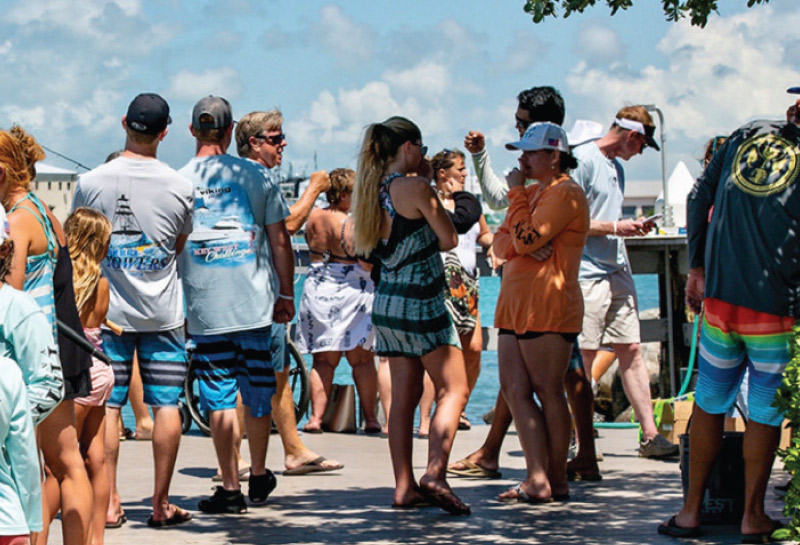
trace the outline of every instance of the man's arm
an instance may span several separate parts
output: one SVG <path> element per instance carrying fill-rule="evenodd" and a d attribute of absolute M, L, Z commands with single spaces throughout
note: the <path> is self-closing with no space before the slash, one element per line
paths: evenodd
<path fill-rule="evenodd" d="M 272 252 L 273 267 L 279 284 L 279 290 L 275 297 L 275 302 L 273 314 L 273 321 L 280 323 L 289 323 L 295 315 L 294 298 L 294 264 L 290 238 L 284 220 L 266 226 L 266 232 Z"/>
<path fill-rule="evenodd" d="M 483 134 L 477 131 L 470 131 L 464 141 L 465 148 L 471 153 L 474 167 L 481 189 L 482 194 L 491 209 L 498 210 L 503 210 L 509 206 L 509 202 L 507 197 L 508 187 L 506 183 L 495 175 L 492 169 L 488 153 L 485 147 L 485 139 Z"/>
<path fill-rule="evenodd" d="M 293 235 L 300 230 L 307 220 L 310 214 L 314 204 L 319 195 L 327 191 L 331 185 L 329 176 L 326 171 L 318 171 L 311 174 L 308 186 L 300 197 L 290 208 L 290 215 L 285 219 L 286 228 L 289 234 Z"/>

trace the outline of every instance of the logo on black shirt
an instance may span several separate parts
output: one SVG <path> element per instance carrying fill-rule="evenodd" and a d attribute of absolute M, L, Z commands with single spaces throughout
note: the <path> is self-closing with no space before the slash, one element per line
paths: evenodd
<path fill-rule="evenodd" d="M 732 178 L 737 187 L 749 194 L 756 196 L 765 196 L 781 191 L 794 182 L 800 169 L 797 146 L 788 140 L 778 135 L 768 134 L 754 137 L 744 142 L 737 150 L 732 167 Z"/>

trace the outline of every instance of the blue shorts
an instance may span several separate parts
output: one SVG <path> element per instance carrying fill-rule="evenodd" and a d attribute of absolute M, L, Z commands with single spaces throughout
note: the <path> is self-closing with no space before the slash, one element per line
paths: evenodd
<path fill-rule="evenodd" d="M 282 323 L 273 323 L 271 326 L 271 343 L 270 347 L 274 370 L 277 374 L 283 372 L 289 361 L 289 352 L 287 348 L 286 324 Z"/>
<path fill-rule="evenodd" d="M 134 353 L 138 354 L 138 361 L 143 384 L 144 402 L 149 405 L 157 407 L 176 407 L 183 390 L 188 366 L 185 348 L 185 336 L 183 326 L 169 331 L 145 333 L 126 332 L 118 336 L 107 330 L 103 330 L 101 334 L 104 352 L 112 359 L 112 367 L 114 374 L 114 386 L 107 405 L 111 407 L 120 407 L 127 402 Z"/>
<path fill-rule="evenodd" d="M 253 417 L 261 417 L 271 414 L 271 401 L 276 389 L 275 374 L 272 363 L 270 326 L 266 327 L 218 335 L 193 335 L 192 339 L 196 344 L 194 355 L 199 386 L 201 407 L 205 410 L 216 410 L 235 409 L 237 402 L 237 391 L 241 393 L 243 405 L 248 406 Z"/>
<path fill-rule="evenodd" d="M 704 311 L 698 355 L 698 379 L 696 393 L 696 404 L 708 414 L 725 414 L 732 408 L 746 370 L 749 374 L 748 389 L 748 408 L 750 420 L 769 426 L 780 426 L 784 417 L 772 404 L 777 389 L 781 383 L 784 370 L 790 358 L 790 345 L 795 319 L 765 313 L 706 297 L 704 301 Z"/>

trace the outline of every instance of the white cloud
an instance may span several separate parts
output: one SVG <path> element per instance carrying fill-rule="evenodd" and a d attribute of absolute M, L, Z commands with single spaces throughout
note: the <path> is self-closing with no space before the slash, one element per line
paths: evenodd
<path fill-rule="evenodd" d="M 548 53 L 549 47 L 538 39 L 532 30 L 527 29 L 517 31 L 514 36 L 506 51 L 505 56 L 497 66 L 497 71 L 503 73 L 520 73 L 530 70 L 536 63 L 537 58 L 544 56 Z"/>
<path fill-rule="evenodd" d="M 616 32 L 610 28 L 602 24 L 595 23 L 583 24 L 581 29 L 577 34 L 577 40 L 575 46 L 575 51 L 589 60 L 595 63 L 605 63 L 619 60 L 623 53 L 623 47 Z"/>
<path fill-rule="evenodd" d="M 348 67 L 356 67 L 372 58 L 374 34 L 370 28 L 366 25 L 358 23 L 346 15 L 338 5 L 330 4 L 323 7 L 320 12 L 321 19 L 313 31 L 326 52 L 332 54 L 340 65 Z"/>
<path fill-rule="evenodd" d="M 165 94 L 166 100 L 183 100 L 195 102 L 204 96 L 211 94 L 224 97 L 230 101 L 237 97 L 241 89 L 239 73 L 231 67 L 209 68 L 201 72 L 196 72 L 189 70 L 182 70 L 171 78 L 169 86 Z"/>
<path fill-rule="evenodd" d="M 449 69 L 442 64 L 430 61 L 423 61 L 410 69 L 398 71 L 385 71 L 382 77 L 398 92 L 405 94 L 415 94 L 422 98 L 437 100 L 444 95 L 451 86 Z"/>

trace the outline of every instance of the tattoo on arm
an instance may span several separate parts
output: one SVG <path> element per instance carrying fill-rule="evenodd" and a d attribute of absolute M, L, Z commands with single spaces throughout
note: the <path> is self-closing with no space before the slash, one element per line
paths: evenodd
<path fill-rule="evenodd" d="M 521 242 L 526 245 L 533 245 L 537 239 L 541 237 L 540 233 L 534 228 L 526 225 L 522 222 L 519 222 L 514 225 L 515 237 Z"/>

